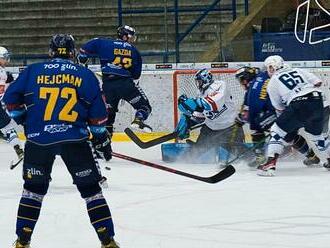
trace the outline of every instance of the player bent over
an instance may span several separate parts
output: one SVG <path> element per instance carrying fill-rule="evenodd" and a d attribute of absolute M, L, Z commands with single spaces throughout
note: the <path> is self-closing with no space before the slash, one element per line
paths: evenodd
<path fill-rule="evenodd" d="M 181 117 L 175 131 L 179 133 L 179 138 L 184 139 L 189 137 L 189 129 L 196 124 L 204 123 L 195 144 L 193 144 L 193 154 L 200 154 L 213 148 L 223 148 L 227 153 L 228 158 L 220 158 L 220 159 L 228 162 L 229 156 L 237 152 L 239 148 L 244 142 L 244 134 L 241 126 L 236 125 L 235 120 L 237 113 L 235 106 L 230 90 L 227 85 L 226 82 L 214 80 L 212 73 L 205 69 L 202 69 L 197 72 L 194 77 L 196 85 L 200 92 L 200 96 L 196 98 L 188 98 L 184 95 L 180 96 L 178 100 L 178 106 L 181 112 Z"/>
<path fill-rule="evenodd" d="M 13 80 L 13 76 L 8 72 L 6 72 L 5 68 L 8 64 L 10 60 L 10 56 L 8 50 L 4 47 L 0 47 L 0 130 L 4 139 L 11 145 L 12 145 L 20 161 L 24 155 L 23 149 L 21 147 L 21 143 L 18 137 L 16 130 L 17 126 L 15 122 L 9 117 L 6 111 L 2 105 L 2 99 L 6 90 L 8 86 Z"/>
<path fill-rule="evenodd" d="M 271 128 L 271 137 L 268 144 L 267 155 L 267 162 L 259 166 L 258 175 L 265 176 L 271 176 L 275 175 L 276 163 L 279 156 L 281 154 L 286 143 L 284 138 L 289 133 L 297 132 L 299 128 L 304 128 L 306 132 L 310 134 L 312 140 L 320 152 L 326 152 L 326 157 L 330 157 L 329 142 L 322 134 L 324 117 L 322 91 L 320 87 L 322 83 L 320 79 L 313 74 L 305 70 L 297 68 L 292 68 L 284 64 L 283 58 L 279 56 L 270 56 L 265 61 L 265 65 L 271 78 L 267 88 L 268 93 L 273 106 L 279 114 L 279 116 Z M 329 160 L 327 165 L 329 165 Z"/>
<path fill-rule="evenodd" d="M 90 221 L 100 240 L 103 248 L 119 248 L 114 239 L 114 228 L 110 211 L 99 184 L 101 177 L 98 169 L 98 165 L 93 156 L 92 146 L 88 140 L 90 131 L 93 136 L 93 145 L 108 161 L 111 157 L 111 146 L 105 126 L 107 117 L 106 107 L 101 95 L 98 81 L 93 72 L 82 66 L 74 64 L 71 60 L 75 53 L 74 38 L 70 35 L 59 34 L 51 38 L 49 51 L 52 58 L 49 62 L 31 64 L 19 76 L 16 81 L 9 86 L 4 97 L 4 101 L 12 117 L 19 123 L 24 123 L 27 140 L 25 147 L 25 154 L 23 168 L 24 187 L 18 210 L 16 228 L 17 240 L 15 244 L 15 248 L 26 248 L 30 247 L 31 236 L 39 217 L 43 199 L 48 190 L 52 168 L 56 155 L 60 155 L 73 179 L 73 181 L 86 203 Z"/>
<path fill-rule="evenodd" d="M 102 89 L 109 107 L 107 129 L 111 135 L 113 132 L 113 126 L 118 108 L 119 101 L 123 99 L 129 103 L 136 111 L 134 121 L 130 124 L 134 128 L 138 128 L 146 132 L 151 132 L 152 128 L 145 123 L 150 114 L 152 109 L 146 96 L 142 89 L 132 81 L 140 78 L 142 67 L 142 61 L 140 53 L 133 44 L 136 40 L 135 29 L 127 25 L 118 28 L 117 33 L 119 39 L 96 38 L 89 41 L 80 48 L 80 53 L 77 58 L 79 62 L 86 63 L 87 59 L 94 56 L 100 58 L 102 74 Z"/>
<path fill-rule="evenodd" d="M 235 75 L 245 89 L 246 90 L 243 111 L 245 118 L 240 118 L 244 115 L 239 115 L 240 120 L 247 121 L 250 125 L 252 140 L 255 147 L 254 151 L 255 153 L 256 159 L 248 164 L 251 167 L 256 167 L 266 162 L 265 152 L 266 146 L 266 137 L 270 128 L 277 118 L 275 109 L 272 105 L 267 90 L 267 86 L 269 82 L 270 78 L 267 71 L 263 71 L 259 72 L 256 68 L 246 67 L 242 67 L 237 71 Z M 320 160 L 309 147 L 305 139 L 296 132 L 288 133 L 284 138 L 284 140 L 300 153 L 306 156 L 303 163 L 308 166 L 318 164 Z"/>

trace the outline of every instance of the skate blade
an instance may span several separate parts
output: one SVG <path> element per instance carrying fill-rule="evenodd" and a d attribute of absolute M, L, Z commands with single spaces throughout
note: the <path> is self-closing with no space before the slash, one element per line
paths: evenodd
<path fill-rule="evenodd" d="M 275 175 L 275 171 L 273 170 L 266 170 L 268 171 L 262 170 L 258 170 L 257 173 L 258 176 L 269 177 L 274 177 Z"/>

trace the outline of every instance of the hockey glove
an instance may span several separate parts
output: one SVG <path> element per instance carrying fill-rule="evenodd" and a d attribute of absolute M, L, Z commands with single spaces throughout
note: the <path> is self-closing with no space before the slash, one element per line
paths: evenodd
<path fill-rule="evenodd" d="M 12 110 L 8 110 L 8 112 L 10 117 L 19 125 L 25 125 L 26 117 L 26 110 L 24 106 L 22 106 L 17 108 L 16 108 Z M 7 109 L 8 109 L 8 105 L 7 104 Z"/>
<path fill-rule="evenodd" d="M 178 99 L 178 107 L 181 112 L 186 115 L 191 116 L 195 111 L 200 112 L 204 111 L 203 110 L 203 107 L 199 104 L 197 100 L 193 98 L 189 98 L 185 95 L 181 95 Z"/>
<path fill-rule="evenodd" d="M 111 141 L 109 137 L 108 132 L 105 132 L 96 136 L 93 136 L 92 141 L 93 146 L 96 151 L 97 155 L 107 161 L 111 160 L 112 156 L 112 154 Z"/>
<path fill-rule="evenodd" d="M 242 112 L 238 114 L 238 115 L 235 119 L 235 123 L 239 126 L 241 127 L 248 122 L 248 111 L 242 111 Z"/>
<path fill-rule="evenodd" d="M 8 84 L 12 82 L 13 80 L 14 82 L 14 78 L 12 74 L 12 73 L 7 71 L 7 73 L 6 71 L 7 77 L 6 84 Z"/>
<path fill-rule="evenodd" d="M 187 115 L 183 114 L 182 114 L 175 130 L 178 134 L 178 138 L 183 139 L 189 138 L 190 134 L 189 129 L 189 117 Z"/>
<path fill-rule="evenodd" d="M 78 64 L 85 65 L 86 67 L 86 63 L 87 65 L 89 59 L 86 55 L 82 54 L 78 54 L 77 56 L 77 60 Z"/>

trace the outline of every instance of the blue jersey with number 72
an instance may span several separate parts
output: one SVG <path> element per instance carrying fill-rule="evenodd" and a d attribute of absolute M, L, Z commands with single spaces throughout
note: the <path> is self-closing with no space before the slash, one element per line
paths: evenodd
<path fill-rule="evenodd" d="M 27 140 L 42 145 L 48 145 L 66 142 L 77 141 L 87 139 L 89 136 L 88 126 L 98 127 L 103 128 L 107 117 L 106 107 L 102 97 L 98 81 L 93 72 L 86 68 L 75 64 L 69 60 L 59 59 L 54 59 L 48 62 L 32 64 L 25 69 L 19 76 L 14 83 L 9 86 L 3 99 L 11 115 L 14 119 L 24 114 L 24 129 Z"/>

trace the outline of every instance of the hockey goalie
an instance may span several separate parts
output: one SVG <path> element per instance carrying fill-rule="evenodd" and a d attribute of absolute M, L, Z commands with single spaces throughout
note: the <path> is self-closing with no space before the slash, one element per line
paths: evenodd
<path fill-rule="evenodd" d="M 164 161 L 171 162 L 177 161 L 193 163 L 212 163 L 221 161 L 225 163 L 242 148 L 244 141 L 244 133 L 242 127 L 234 121 L 238 113 L 235 107 L 231 92 L 225 81 L 218 80 L 214 80 L 212 73 L 206 69 L 202 69 L 195 74 L 194 79 L 196 85 L 200 93 L 199 97 L 189 98 L 185 95 L 181 95 L 178 99 L 178 107 L 181 113 L 180 119 L 176 127 L 176 131 L 180 140 L 185 140 L 185 143 L 162 144 L 162 156 Z M 197 126 L 201 126 L 200 133 L 195 143 L 190 138 L 190 130 Z"/>

